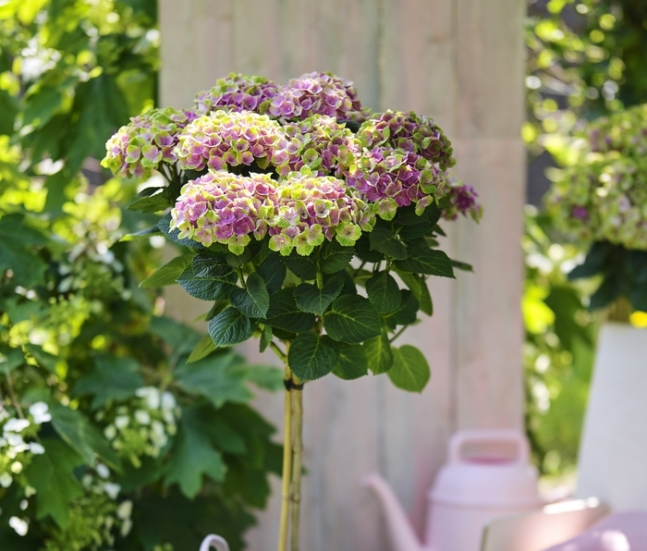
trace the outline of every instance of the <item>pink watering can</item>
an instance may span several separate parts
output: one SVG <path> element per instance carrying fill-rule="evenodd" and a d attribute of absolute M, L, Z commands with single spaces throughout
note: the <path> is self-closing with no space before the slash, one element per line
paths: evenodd
<path fill-rule="evenodd" d="M 440 471 L 433 487 L 428 494 L 429 505 L 424 544 L 420 542 L 390 487 L 379 475 L 373 475 L 364 482 L 375 492 L 381 503 L 386 520 L 393 551 L 479 551 L 483 529 L 488 522 L 495 518 L 528 511 L 541 506 L 537 485 L 538 473 L 529 463 L 529 446 L 524 436 L 516 430 L 472 430 L 458 432 L 450 439 L 448 462 Z"/>

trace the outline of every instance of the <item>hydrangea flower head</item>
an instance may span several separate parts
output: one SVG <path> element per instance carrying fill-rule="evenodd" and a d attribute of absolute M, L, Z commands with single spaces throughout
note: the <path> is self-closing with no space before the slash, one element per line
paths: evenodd
<path fill-rule="evenodd" d="M 606 241 L 632 249 L 647 250 L 647 167 L 644 159 L 647 152 L 647 106 L 637 106 L 626 111 L 594 122 L 571 144 L 573 163 L 559 172 L 547 197 L 547 206 L 560 230 L 583 240 Z"/>
<path fill-rule="evenodd" d="M 157 169 L 161 163 L 174 163 L 177 159 L 174 149 L 178 141 L 178 135 L 190 121 L 197 117 L 192 111 L 180 111 L 170 108 L 163 109 L 153 109 L 131 119 L 130 124 L 122 127 L 108 141 L 106 145 L 107 153 L 101 164 L 112 171 L 116 175 L 123 177 L 140 177 L 150 176 L 152 170 Z"/>
<path fill-rule="evenodd" d="M 248 243 L 252 234 L 258 239 L 262 239 L 267 232 L 269 222 L 274 218 L 278 202 L 276 183 L 268 174 L 253 174 L 248 177 L 233 174 L 222 171 L 210 171 L 209 173 L 183 186 L 180 197 L 171 212 L 172 219 L 171 228 L 180 230 L 180 238 L 190 238 L 207 247 L 217 242 L 227 245 L 230 251 L 236 254 L 241 254 Z"/>
<path fill-rule="evenodd" d="M 411 151 L 381 147 L 376 147 L 371 150 L 365 149 L 354 165 L 346 172 L 348 185 L 358 190 L 361 196 L 369 203 L 375 204 L 378 215 L 385 220 L 390 220 L 395 216 L 397 208 L 413 204 L 417 204 L 417 210 L 421 211 L 432 202 L 432 199 L 441 197 L 446 183 L 445 175 L 439 168 L 423 157 Z"/>
<path fill-rule="evenodd" d="M 472 186 L 466 185 L 454 178 L 449 178 L 444 197 L 448 205 L 443 211 L 443 217 L 447 220 L 455 220 L 459 214 L 470 217 L 475 221 L 479 221 L 482 215 L 483 208 L 478 201 L 478 195 Z"/>
<path fill-rule="evenodd" d="M 276 94 L 279 88 L 276 84 L 262 77 L 231 73 L 228 77 L 217 80 L 214 87 L 197 95 L 195 101 L 195 112 L 199 115 L 203 115 L 220 108 L 226 108 L 233 111 L 252 111 L 263 114 L 269 106 L 269 102 Z"/>
<path fill-rule="evenodd" d="M 254 161 L 263 170 L 271 164 L 279 166 L 287 163 L 290 154 L 286 150 L 289 144 L 282 128 L 278 123 L 267 116 L 247 111 L 237 112 L 218 110 L 209 114 L 201 116 L 189 124 L 179 136 L 179 142 L 175 150 L 180 168 L 184 170 L 202 170 L 206 167 L 217 171 L 241 165 L 250 166 Z"/>
<path fill-rule="evenodd" d="M 322 176 L 329 175 L 342 176 L 343 170 L 350 167 L 361 150 L 359 142 L 348 128 L 331 117 L 323 115 L 315 115 L 304 120 L 288 123 L 284 126 L 285 134 L 294 146 L 288 164 L 284 169 L 284 174 L 290 171 L 300 171 L 304 166 Z"/>
<path fill-rule="evenodd" d="M 406 113 L 390 111 L 373 116 L 363 123 L 358 132 L 358 136 L 363 146 L 369 148 L 380 146 L 386 146 L 398 148 L 418 154 L 431 162 L 439 165 L 441 169 L 445 170 L 455 165 L 451 143 L 440 128 L 432 119 L 410 112 Z"/>
<path fill-rule="evenodd" d="M 269 107 L 269 112 L 272 116 L 288 120 L 303 119 L 316 114 L 329 116 L 341 120 L 358 120 L 364 117 L 365 112 L 362 108 L 357 92 L 352 82 L 340 78 L 330 73 L 323 73 L 311 72 L 291 80 L 285 85 L 280 87 Z"/>
<path fill-rule="evenodd" d="M 270 238 L 269 246 L 271 250 L 278 251 L 283 255 L 289 255 L 295 247 L 299 255 L 309 255 L 316 246 L 322 244 L 325 238 L 331 241 L 335 239 L 344 246 L 352 246 L 361 235 L 363 218 L 365 206 L 357 194 L 348 192 L 344 182 L 332 177 L 316 177 L 305 170 L 300 173 L 290 173 L 289 178 L 280 183 L 278 190 L 278 210 L 269 230 Z"/>

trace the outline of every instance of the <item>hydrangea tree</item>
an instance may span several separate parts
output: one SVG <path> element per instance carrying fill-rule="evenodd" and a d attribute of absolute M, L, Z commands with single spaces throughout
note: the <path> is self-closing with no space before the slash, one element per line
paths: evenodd
<path fill-rule="evenodd" d="M 573 279 L 603 275 L 602 283 L 592 295 L 590 305 L 592 309 L 602 308 L 621 298 L 618 307 L 625 303 L 616 313 L 626 320 L 629 306 L 636 310 L 647 311 L 647 191 L 644 183 L 647 178 L 647 163 L 644 156 L 647 151 L 647 106 L 642 105 L 591 123 L 575 137 L 565 158 L 570 162 L 564 169 L 555 173 L 554 184 L 548 197 L 548 207 L 559 229 L 579 240 L 592 243 L 584 263 L 576 267 L 568 276 Z"/>
<path fill-rule="evenodd" d="M 163 187 L 146 187 L 130 208 L 163 215 L 152 231 L 190 249 L 157 271 L 143 285 L 179 283 L 191 296 L 214 303 L 206 315 L 210 337 L 198 345 L 190 358 L 197 361 L 215 351 L 258 337 L 261 351 L 271 349 L 284 361 L 285 425 L 280 551 L 286 548 L 291 505 L 292 551 L 298 550 L 301 463 L 302 399 L 304 384 L 332 373 L 345 380 L 385 372 L 396 386 L 409 391 L 422 391 L 431 374 L 423 354 L 414 346 L 392 344 L 406 327 L 416 322 L 418 311 L 432 315 L 432 303 L 426 283 L 428 276 L 454 277 L 454 267 L 470 268 L 452 260 L 439 248 L 440 220 L 466 215 L 478 220 L 481 213 L 474 190 L 450 177 L 447 172 L 455 163 L 450 141 L 431 119 L 411 113 L 394 112 L 374 113 L 362 107 L 353 84 L 328 73 L 309 73 L 280 86 L 260 77 L 233 74 L 218 81 L 212 90 L 198 94 L 193 110 L 151 110 L 132 120 L 109 141 L 104 165 L 120 176 L 147 176 L 157 169 L 168 181 Z"/>

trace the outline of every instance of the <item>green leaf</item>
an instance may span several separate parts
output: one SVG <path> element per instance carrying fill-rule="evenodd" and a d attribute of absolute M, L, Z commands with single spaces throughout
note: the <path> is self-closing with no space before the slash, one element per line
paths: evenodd
<path fill-rule="evenodd" d="M 83 459 L 61 440 L 43 439 L 42 444 L 45 449 L 45 453 L 38 455 L 34 455 L 29 465 L 25 471 L 25 477 L 36 491 L 37 499 L 37 520 L 50 515 L 62 529 L 68 526 L 69 519 L 69 505 L 72 500 L 83 495 L 83 489 L 74 475 L 74 469 L 83 464 Z"/>
<path fill-rule="evenodd" d="M 257 318 L 264 318 L 268 311 L 270 300 L 267 288 L 263 279 L 259 274 L 253 272 L 247 277 L 245 290 L 237 287 L 232 290 L 230 296 L 230 300 L 232 305 L 248 317 Z"/>
<path fill-rule="evenodd" d="M 417 246 L 409 249 L 407 258 L 403 260 L 399 260 L 395 262 L 395 267 L 404 272 L 432 275 L 446 277 L 455 278 L 451 261 L 443 251 L 435 249 L 431 249 L 421 246 Z"/>
<path fill-rule="evenodd" d="M 404 272 L 398 270 L 397 272 L 399 276 L 411 291 L 419 304 L 419 309 L 429 316 L 433 315 L 433 306 L 431 296 L 425 279 L 415 274 Z"/>
<path fill-rule="evenodd" d="M 419 215 L 415 213 L 415 205 L 411 205 L 407 207 L 399 208 L 395 218 L 394 217 L 394 222 L 402 226 L 415 226 L 430 221 L 433 225 L 437 224 L 440 219 L 442 212 L 436 204 L 431 204 Z"/>
<path fill-rule="evenodd" d="M 351 344 L 359 343 L 381 334 L 381 321 L 377 311 L 368 300 L 357 295 L 342 295 L 333 302 L 329 311 L 324 318 L 324 326 L 328 335 L 334 340 Z"/>
<path fill-rule="evenodd" d="M 345 380 L 353 380 L 361 377 L 367 375 L 368 371 L 368 357 L 363 345 L 355 344 L 348 344 L 344 345 L 337 345 L 339 350 L 339 357 L 333 371 L 335 375 Z"/>
<path fill-rule="evenodd" d="M 294 291 L 294 295 L 297 307 L 304 312 L 319 315 L 323 315 L 326 309 L 339 295 L 344 285 L 344 279 L 340 277 L 332 277 L 325 282 L 321 290 L 315 285 L 305 283 L 298 286 Z"/>
<path fill-rule="evenodd" d="M 387 325 L 390 329 L 394 329 L 398 325 L 408 325 L 412 324 L 416 321 L 419 308 L 418 302 L 410 291 L 406 290 L 401 290 L 401 303 L 397 310 L 384 316 L 384 319 Z"/>
<path fill-rule="evenodd" d="M 91 407 L 97 409 L 107 404 L 112 400 L 123 401 L 135 395 L 136 390 L 144 386 L 144 381 L 139 373 L 139 364 L 133 358 L 119 358 L 113 355 L 105 354 L 95 358 L 94 367 L 88 374 L 78 380 L 74 387 L 74 394 L 79 395 L 90 395 L 94 396 Z"/>
<path fill-rule="evenodd" d="M 231 370 L 235 373 L 241 373 L 246 381 L 253 383 L 260 388 L 271 391 L 277 391 L 284 388 L 283 377 L 283 370 L 274 367 L 263 365 L 242 365 L 242 364 Z"/>
<path fill-rule="evenodd" d="M 256 271 L 262 277 L 266 284 L 267 289 L 270 294 L 274 294 L 280 290 L 285 279 L 287 269 L 277 253 L 270 252 L 263 262 L 258 267 Z"/>
<path fill-rule="evenodd" d="M 398 234 L 401 239 L 406 242 L 418 239 L 430 234 L 435 226 L 434 222 L 427 220 L 421 220 L 421 223 L 414 225 L 406 226 L 399 231 Z"/>
<path fill-rule="evenodd" d="M 170 230 L 171 218 L 171 213 L 169 212 L 160 219 L 157 225 L 158 228 L 164 236 L 172 242 L 180 245 L 192 248 L 203 249 L 204 247 L 198 242 L 188 238 L 184 239 L 179 239 L 179 230 Z"/>
<path fill-rule="evenodd" d="M 263 331 L 261 335 L 259 347 L 259 351 L 262 353 L 267 349 L 273 337 L 273 333 L 272 328 L 270 325 L 265 324 L 263 327 Z"/>
<path fill-rule="evenodd" d="M 195 408 L 188 407 L 184 409 L 180 424 L 176 443 L 171 453 L 164 480 L 167 486 L 177 483 L 182 493 L 192 500 L 203 486 L 203 475 L 209 476 L 212 480 L 219 482 L 224 480 L 226 473 L 226 467 L 219 452 L 215 450 L 210 441 L 209 435 L 202 430 L 202 424 Z"/>
<path fill-rule="evenodd" d="M 290 256 L 281 256 L 280 259 L 287 268 L 303 280 L 312 280 L 316 278 L 317 270 L 317 266 L 315 260 L 310 256 L 302 256 L 293 251 Z"/>
<path fill-rule="evenodd" d="M 363 346 L 368 362 L 368 366 L 375 376 L 389 371 L 393 365 L 394 359 L 393 353 L 388 338 L 383 334 L 366 341 Z"/>
<path fill-rule="evenodd" d="M 0 373 L 3 373 L 5 376 L 10 374 L 15 369 L 25 363 L 24 356 L 20 349 L 13 349 L 3 346 L 0 350 Z"/>
<path fill-rule="evenodd" d="M 174 205 L 169 199 L 166 188 L 146 188 L 128 204 L 126 208 L 131 211 L 136 211 L 146 213 L 156 213 L 164 210 Z"/>
<path fill-rule="evenodd" d="M 32 125 L 38 128 L 45 125 L 61 107 L 62 97 L 61 91 L 59 87 L 42 86 L 39 90 L 28 95 L 25 100 L 25 106 L 23 114 L 23 126 Z"/>
<path fill-rule="evenodd" d="M 401 300 L 401 294 L 396 280 L 387 272 L 378 272 L 366 281 L 366 289 L 368 297 L 370 301 L 379 313 L 385 314 L 394 311 L 400 306 Z"/>
<path fill-rule="evenodd" d="M 370 245 L 371 250 L 380 252 L 388 257 L 399 260 L 407 259 L 407 249 L 403 243 L 399 241 L 386 224 L 378 224 L 369 235 Z"/>
<path fill-rule="evenodd" d="M 310 332 L 300 334 L 291 344 L 288 355 L 288 364 L 297 377 L 305 381 L 315 380 L 324 376 L 331 372 L 335 366 L 339 356 L 339 352 L 335 344 L 329 337 L 316 335 L 315 333 Z"/>
<path fill-rule="evenodd" d="M 201 339 L 201 335 L 190 327 L 167 317 L 161 317 L 153 316 L 149 327 L 150 331 L 168 343 L 176 354 L 189 353 L 198 343 Z"/>
<path fill-rule="evenodd" d="M 307 332 L 311 330 L 315 322 L 315 315 L 301 312 L 297 306 L 293 293 L 293 289 L 287 288 L 281 290 L 270 297 L 270 306 L 267 313 L 265 323 L 282 330 L 295 333 Z"/>
<path fill-rule="evenodd" d="M 420 392 L 423 390 L 430 378 L 430 369 L 426 359 L 422 353 L 416 348 L 410 345 L 405 345 L 399 348 L 393 348 L 394 362 L 392 367 L 387 374 L 390 379 L 395 386 L 404 390 L 415 392 Z"/>
<path fill-rule="evenodd" d="M 474 272 L 473 266 L 467 263 L 455 260 L 451 261 L 453 267 L 460 270 L 470 272 Z"/>
<path fill-rule="evenodd" d="M 208 327 L 209 333 L 215 344 L 220 347 L 225 347 L 244 342 L 253 335 L 255 328 L 255 324 L 252 319 L 246 316 L 238 310 L 230 307 L 222 311 L 211 320 Z"/>
<path fill-rule="evenodd" d="M 262 248 L 262 242 L 255 240 L 251 240 L 240 255 L 228 252 L 224 255 L 227 263 L 234 268 L 238 268 L 251 261 L 258 255 Z M 226 248 L 223 244 L 213 244 L 210 249 L 223 247 Z"/>
<path fill-rule="evenodd" d="M 355 249 L 352 247 L 342 246 L 337 240 L 329 241 L 326 240 L 321 248 L 320 257 L 320 264 L 324 273 L 330 274 L 335 273 L 345 268 L 350 262 L 355 254 Z"/>
<path fill-rule="evenodd" d="M 104 437 L 79 410 L 74 410 L 59 404 L 50 404 L 49 410 L 52 417 L 51 423 L 59 436 L 77 452 L 88 466 L 94 467 L 96 463 L 95 454 L 107 464 L 117 471 L 121 471 L 121 462 Z"/>
<path fill-rule="evenodd" d="M 228 350 L 213 354 L 207 357 L 192 363 L 184 362 L 175 369 L 174 376 L 176 383 L 185 391 L 191 394 L 204 396 L 217 408 L 221 407 L 225 402 L 233 402 L 244 403 L 250 400 L 254 395 L 245 387 L 245 372 L 238 369 L 245 364 L 243 359 L 232 351 Z"/>
<path fill-rule="evenodd" d="M 384 254 L 371 249 L 371 244 L 369 236 L 370 234 L 363 233 L 361 237 L 357 241 L 354 247 L 358 258 L 363 261 L 372 263 L 379 262 L 385 259 Z"/>
<path fill-rule="evenodd" d="M 187 360 L 187 363 L 192 363 L 200 360 L 204 358 L 212 352 L 218 348 L 209 334 L 206 334 L 195 347 L 192 351 Z"/>
<path fill-rule="evenodd" d="M 237 280 L 237 275 L 233 268 L 227 264 L 220 258 L 207 255 L 197 255 L 193 259 L 190 265 L 186 267 L 184 271 L 177 280 L 181 287 L 192 296 L 199 299 L 211 301 L 228 299 L 231 292 Z"/>
<path fill-rule="evenodd" d="M 4 89 L 0 89 L 0 135 L 6 135 L 10 136 L 14 134 L 14 126 L 16 117 L 19 111 L 18 107 L 18 103 L 15 97 L 10 94 Z"/>
<path fill-rule="evenodd" d="M 179 278 L 190 264 L 195 255 L 193 254 L 186 254 L 177 257 L 158 269 L 140 283 L 140 288 L 145 288 L 158 287 L 175 284 Z"/>

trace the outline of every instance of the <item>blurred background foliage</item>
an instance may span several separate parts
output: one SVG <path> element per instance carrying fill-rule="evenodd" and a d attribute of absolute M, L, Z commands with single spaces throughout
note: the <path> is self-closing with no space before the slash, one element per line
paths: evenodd
<path fill-rule="evenodd" d="M 597 329 L 604 315 L 590 315 L 586 296 L 595 288 L 595 282 L 569 283 L 564 275 L 584 258 L 586 244 L 570 242 L 556 232 L 549 218 L 542 214 L 541 198 L 550 185 L 550 178 L 559 165 L 568 163 L 566 146 L 572 132 L 588 121 L 647 101 L 647 73 L 644 69 L 644 61 L 647 57 L 647 3 L 641 0 L 529 0 L 526 24 L 527 64 L 526 88 L 528 117 L 522 133 L 529 155 L 528 202 L 523 246 L 526 260 L 526 277 L 523 310 L 526 332 L 524 355 L 526 375 L 526 424 L 536 461 L 544 474 L 555 476 L 570 473 L 575 466 L 593 364 Z M 640 325 L 644 320 L 645 314 L 635 312 L 631 321 Z"/>
<path fill-rule="evenodd" d="M 264 507 L 269 493 L 268 475 L 280 468 L 280 447 L 270 441 L 274 429 L 250 407 L 251 385 L 272 390 L 282 385 L 279 370 L 251 365 L 232 352 L 212 354 L 193 363 L 187 357 L 203 335 L 164 316 L 164 298 L 137 285 L 160 264 L 159 244 L 154 237 L 124 243 L 121 236 L 151 225 L 145 216 L 124 208 L 137 191 L 135 182 L 111 180 L 98 167 L 108 137 L 130 117 L 156 104 L 159 35 L 156 29 L 156 3 L 152 0 L 10 0 L 0 3 L 0 548 L 6 551 L 79 551 L 83 550 L 166 551 L 198 547 L 203 536 L 215 531 L 224 535 L 235 550 L 243 547 L 242 533 L 254 523 L 253 510 Z"/>

